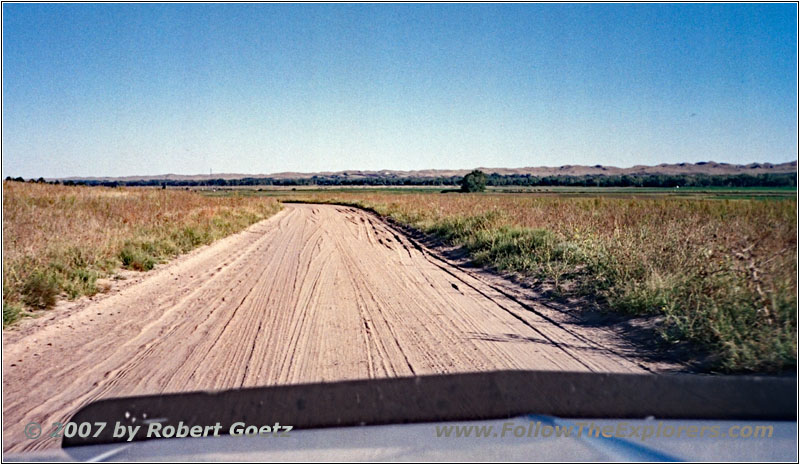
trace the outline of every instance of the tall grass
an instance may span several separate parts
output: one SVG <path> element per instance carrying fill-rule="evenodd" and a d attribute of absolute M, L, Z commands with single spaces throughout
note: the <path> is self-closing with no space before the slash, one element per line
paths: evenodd
<path fill-rule="evenodd" d="M 272 199 L 249 197 L 207 197 L 193 192 L 152 189 L 119 189 L 96 187 L 73 187 L 31 183 L 3 182 L 3 323 L 5 327 L 31 310 L 50 308 L 58 297 L 70 298 L 97 293 L 96 279 L 109 275 L 120 267 L 144 271 L 169 258 L 242 229 L 277 212 L 281 206 Z"/>
<path fill-rule="evenodd" d="M 715 357 L 714 369 L 725 371 L 779 371 L 797 365 L 797 283 L 796 200 L 726 200 L 663 198 L 560 197 L 529 195 L 475 194 L 402 194 L 333 192 L 292 195 L 295 200 L 344 203 L 366 207 L 467 249 L 475 261 L 503 270 L 516 271 L 552 285 L 562 294 L 592 294 L 610 310 L 635 315 L 664 315 L 660 332 L 665 341 L 690 341 L 704 347 Z"/>

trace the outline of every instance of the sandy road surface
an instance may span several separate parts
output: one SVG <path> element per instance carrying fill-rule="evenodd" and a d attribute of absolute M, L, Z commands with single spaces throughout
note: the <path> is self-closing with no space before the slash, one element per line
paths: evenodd
<path fill-rule="evenodd" d="M 501 369 L 524 369 L 633 372 L 644 370 L 638 362 L 609 349 L 610 342 L 560 323 L 543 313 L 528 310 L 477 275 L 451 265 L 369 213 L 345 206 L 287 205 L 283 211 L 241 233 L 195 251 L 107 295 L 63 306 L 37 320 L 30 320 L 3 335 L 4 450 L 26 450 L 57 446 L 56 442 L 25 440 L 23 426 L 32 420 L 46 425 L 64 420 L 84 404 L 104 397 L 334 380 Z"/>

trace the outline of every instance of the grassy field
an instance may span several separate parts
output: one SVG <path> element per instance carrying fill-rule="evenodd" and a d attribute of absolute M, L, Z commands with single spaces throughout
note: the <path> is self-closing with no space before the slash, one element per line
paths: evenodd
<path fill-rule="evenodd" d="M 797 285 L 796 201 L 791 190 L 723 189 L 675 193 L 670 190 L 553 188 L 530 193 L 441 194 L 441 188 L 281 190 L 247 190 L 192 192 L 183 190 L 90 188 L 9 182 L 3 184 L 3 313 L 4 327 L 33 310 L 51 307 L 58 298 L 72 298 L 98 292 L 97 280 L 121 268 L 146 271 L 159 262 L 239 230 L 280 210 L 279 199 L 359 205 L 467 249 L 476 262 L 505 271 L 514 271 L 555 289 L 555 297 L 571 295 L 595 297 L 605 309 L 626 314 L 662 316 L 659 330 L 664 342 L 691 341 L 713 354 L 714 369 L 722 371 L 779 371 L 796 367 Z"/>
<path fill-rule="evenodd" d="M 281 199 L 350 204 L 365 207 L 459 246 L 466 247 L 475 261 L 502 270 L 519 272 L 556 288 L 556 294 L 588 295 L 597 298 L 606 309 L 627 314 L 664 316 L 659 331 L 665 343 L 690 341 L 710 352 L 714 370 L 731 372 L 746 371 L 782 371 L 796 366 L 797 286 L 796 200 L 792 197 L 760 198 L 767 190 L 754 190 L 750 198 L 747 191 L 709 192 L 704 196 L 638 195 L 628 189 L 622 197 L 612 190 L 609 196 L 597 191 L 565 192 L 561 195 L 539 194 L 439 194 L 430 192 L 328 191 L 279 193 Z M 727 193 L 732 198 L 718 197 Z"/>
<path fill-rule="evenodd" d="M 72 298 L 97 293 L 97 278 L 107 277 L 120 267 L 135 270 L 149 270 L 157 263 L 242 229 L 277 212 L 281 207 L 274 199 L 251 197 L 209 197 L 193 192 L 152 189 L 119 189 L 95 187 L 70 187 L 44 184 L 3 182 L 3 322 L 4 328 L 32 310 L 49 308 L 60 298 Z"/>

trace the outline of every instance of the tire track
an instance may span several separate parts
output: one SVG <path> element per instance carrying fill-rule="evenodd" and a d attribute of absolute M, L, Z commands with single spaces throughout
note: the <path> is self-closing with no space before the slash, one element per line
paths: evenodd
<path fill-rule="evenodd" d="M 3 334 L 3 450 L 20 451 L 59 446 L 56 442 L 25 440 L 23 426 L 32 420 L 44 425 L 65 420 L 87 402 L 110 397 L 350 379 L 504 369 L 640 372 L 647 368 L 641 361 L 621 355 L 612 339 L 564 323 L 474 275 L 445 261 L 376 216 L 355 208 L 326 205 L 287 205 L 281 213 L 238 234 L 204 247 L 146 274 L 135 283 L 104 296 L 61 305 L 46 318 L 29 322 Z"/>

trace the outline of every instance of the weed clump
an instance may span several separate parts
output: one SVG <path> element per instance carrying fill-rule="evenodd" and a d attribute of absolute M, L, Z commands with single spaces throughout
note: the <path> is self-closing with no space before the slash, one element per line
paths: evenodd
<path fill-rule="evenodd" d="M 120 251 L 119 256 L 123 267 L 129 269 L 137 271 L 147 271 L 153 269 L 156 263 L 155 259 L 144 251 L 141 247 L 130 243 L 127 243 L 124 248 Z"/>
<path fill-rule="evenodd" d="M 22 313 L 22 309 L 19 304 L 13 303 L 3 302 L 3 328 L 17 321 L 21 317 Z"/>
<path fill-rule="evenodd" d="M 57 282 L 52 274 L 39 271 L 35 271 L 29 275 L 21 291 L 23 303 L 32 308 L 39 309 L 45 309 L 50 308 L 55 305 L 56 299 L 59 292 L 59 287 Z"/>

